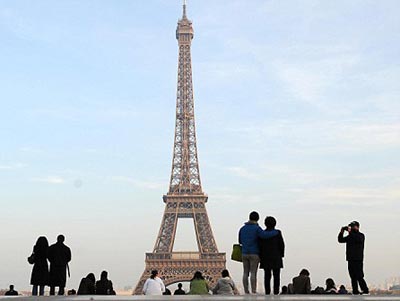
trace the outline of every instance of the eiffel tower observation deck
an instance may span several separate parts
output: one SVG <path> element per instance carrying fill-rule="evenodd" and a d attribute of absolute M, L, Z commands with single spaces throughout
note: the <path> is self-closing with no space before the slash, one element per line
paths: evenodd
<path fill-rule="evenodd" d="M 219 253 L 207 213 L 206 204 L 208 197 L 202 190 L 199 167 L 195 123 L 193 86 L 192 79 L 191 44 L 194 34 L 192 23 L 188 18 L 186 1 L 184 1 L 182 18 L 178 22 L 176 33 L 179 49 L 179 56 L 176 107 L 176 119 L 172 166 L 169 190 L 163 197 L 165 209 L 160 228 L 153 252 L 147 253 L 145 261 L 146 267 L 134 291 L 136 295 L 142 294 L 143 285 L 153 269 L 159 270 L 166 286 L 178 282 L 189 281 L 196 271 L 201 271 L 212 286 L 220 276 L 221 271 L 225 268 L 226 258 L 225 253 Z M 173 249 L 178 222 L 182 218 L 193 219 L 198 250 L 187 252 L 174 252 Z"/>

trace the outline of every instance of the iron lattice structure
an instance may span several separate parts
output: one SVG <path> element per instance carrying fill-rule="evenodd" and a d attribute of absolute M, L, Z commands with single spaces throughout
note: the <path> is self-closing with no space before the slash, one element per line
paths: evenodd
<path fill-rule="evenodd" d="M 166 285 L 184 281 L 190 281 L 196 271 L 202 271 L 212 286 L 220 276 L 221 271 L 225 269 L 226 259 L 225 253 L 219 253 L 209 220 L 206 208 L 207 196 L 202 190 L 199 169 L 196 137 L 192 75 L 191 50 L 191 44 L 194 34 L 192 23 L 186 16 L 186 5 L 184 1 L 182 18 L 178 22 L 176 36 L 179 46 L 179 55 L 176 112 L 176 119 L 172 166 L 169 191 L 163 198 L 165 205 L 165 209 L 157 239 L 152 253 L 146 253 L 145 269 L 135 289 L 133 294 L 142 294 L 142 290 L 145 280 L 149 277 L 151 270 L 158 269 Z M 193 252 L 174 252 L 173 248 L 179 218 L 188 218 L 193 219 L 198 250 Z"/>

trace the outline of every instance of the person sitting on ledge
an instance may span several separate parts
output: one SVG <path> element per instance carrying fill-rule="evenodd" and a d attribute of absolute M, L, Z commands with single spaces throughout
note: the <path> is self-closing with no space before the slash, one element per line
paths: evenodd
<path fill-rule="evenodd" d="M 209 287 L 207 282 L 200 271 L 196 271 L 194 275 L 190 282 L 190 290 L 188 294 L 191 295 L 205 295 L 209 294 Z"/>
<path fill-rule="evenodd" d="M 212 289 L 213 294 L 224 295 L 233 295 L 238 294 L 238 292 L 234 282 L 230 277 L 228 270 L 224 269 L 221 274 L 223 276 L 217 282 L 216 286 Z"/>
<path fill-rule="evenodd" d="M 310 294 L 311 292 L 311 287 L 310 274 L 308 270 L 304 269 L 302 269 L 298 277 L 293 278 L 292 283 L 293 281 L 293 293 L 296 294 Z"/>
<path fill-rule="evenodd" d="M 327 280 L 326 278 L 326 283 L 325 294 L 336 294 L 338 293 L 337 290 L 334 280 L 332 278 L 328 278 Z"/>
<path fill-rule="evenodd" d="M 182 283 L 178 283 L 178 289 L 175 290 L 174 295 L 184 295 L 186 294 L 184 290 L 182 288 L 183 284 L 182 286 Z"/>
<path fill-rule="evenodd" d="M 9 292 L 8 290 L 5 294 L 5 296 L 17 296 L 18 294 L 18 292 L 14 290 L 14 285 L 10 285 L 9 288 Z"/>
<path fill-rule="evenodd" d="M 96 282 L 96 295 L 114 295 L 116 294 L 114 290 L 113 291 L 113 286 L 112 281 L 108 279 L 108 272 L 106 271 L 102 271 L 101 275 L 100 280 Z"/>
<path fill-rule="evenodd" d="M 77 292 L 78 295 L 95 295 L 96 293 L 95 287 L 96 281 L 94 273 L 89 273 L 86 277 L 82 278 Z"/>
<path fill-rule="evenodd" d="M 347 295 L 348 293 L 348 292 L 345 287 L 344 285 L 341 285 L 339 288 L 338 294 L 343 294 Z"/>
<path fill-rule="evenodd" d="M 146 295 L 163 295 L 166 289 L 164 284 L 160 277 L 159 278 L 159 274 L 157 270 L 152 270 L 150 278 L 147 279 L 143 287 L 143 294 Z"/>

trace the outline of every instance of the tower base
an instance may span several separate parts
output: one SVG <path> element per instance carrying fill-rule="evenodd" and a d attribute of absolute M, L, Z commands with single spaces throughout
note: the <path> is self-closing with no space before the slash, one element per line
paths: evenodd
<path fill-rule="evenodd" d="M 202 254 L 198 252 L 174 252 L 172 253 L 146 253 L 145 269 L 133 293 L 135 295 L 141 295 L 142 293 L 144 283 L 150 276 L 152 270 L 158 270 L 159 274 L 166 286 L 180 282 L 187 282 L 191 280 L 196 271 L 200 271 L 209 283 L 212 288 L 221 276 L 222 269 L 225 269 L 226 260 L 225 253 L 204 253 Z"/>

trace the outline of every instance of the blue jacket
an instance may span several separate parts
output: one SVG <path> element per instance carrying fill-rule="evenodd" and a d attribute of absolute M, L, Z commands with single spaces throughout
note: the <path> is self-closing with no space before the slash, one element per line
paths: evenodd
<path fill-rule="evenodd" d="M 259 244 L 258 239 L 267 239 L 275 236 L 279 234 L 278 230 L 267 231 L 263 231 L 263 229 L 257 223 L 253 222 L 246 222 L 241 228 L 239 232 L 239 242 L 242 246 L 242 254 L 247 255 L 254 254 L 259 255 Z"/>

